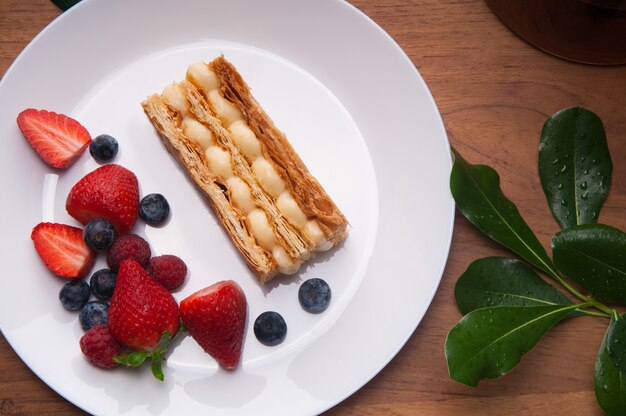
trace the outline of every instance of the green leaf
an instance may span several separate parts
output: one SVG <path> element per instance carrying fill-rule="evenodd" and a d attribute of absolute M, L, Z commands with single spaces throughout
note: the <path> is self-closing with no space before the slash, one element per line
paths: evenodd
<path fill-rule="evenodd" d="M 445 352 L 450 378 L 470 386 L 477 386 L 480 380 L 497 378 L 505 374 L 518 364 L 522 356 L 531 349 L 547 331 L 571 312 L 578 305 L 555 305 L 553 306 L 529 306 L 519 307 L 507 306 L 478 309 L 468 314 L 449 332 L 445 344 Z"/>
<path fill-rule="evenodd" d="M 594 373 L 594 380 L 596 397 L 599 404 L 608 416 L 626 416 L 626 373 L 618 369 L 609 355 L 608 347 L 609 343 L 608 339 L 611 331 L 614 327 L 616 321 L 612 319 L 601 345 L 596 361 Z"/>
<path fill-rule="evenodd" d="M 626 373 L 626 317 L 622 316 L 612 322 L 607 335 L 607 349 L 610 357 L 613 363 L 620 372 Z"/>
<path fill-rule="evenodd" d="M 54 4 L 62 10 L 65 11 L 67 10 L 76 4 L 80 2 L 80 0 L 52 0 L 53 5 Z"/>
<path fill-rule="evenodd" d="M 559 270 L 601 301 L 626 304 L 626 233 L 606 225 L 598 224 L 589 224 L 572 227 L 559 232 L 552 238 L 552 247 L 555 264 Z"/>
<path fill-rule="evenodd" d="M 164 375 L 163 371 L 162 366 L 163 357 L 162 357 L 161 353 L 155 352 L 151 354 L 151 370 L 154 377 L 161 381 L 165 380 L 164 379 Z"/>
<path fill-rule="evenodd" d="M 500 257 L 488 257 L 474 261 L 459 278 L 455 287 L 455 295 L 456 301 L 462 313 L 466 314 L 476 309 L 497 306 L 531 306 L 554 305 L 572 305 L 571 300 L 541 278 L 535 271 L 519 260 Z"/>
<path fill-rule="evenodd" d="M 115 356 L 113 360 L 118 363 L 123 364 L 127 366 L 134 367 L 138 367 L 142 365 L 148 357 L 150 353 L 143 351 L 134 351 L 124 356 Z"/>
<path fill-rule="evenodd" d="M 548 119 L 543 127 L 539 149 L 539 175 L 550 209 L 562 229 L 575 225 L 596 223 L 600 209 L 607 197 L 611 183 L 612 163 L 607 143 L 603 123 L 597 115 L 585 108 L 573 107 L 558 112 Z"/>
<path fill-rule="evenodd" d="M 172 339 L 172 336 L 168 330 L 164 331 L 161 337 L 157 346 L 157 351 L 164 352 L 168 348 L 170 343 Z"/>
<path fill-rule="evenodd" d="M 510 249 L 527 261 L 552 276 L 556 274 L 554 267 L 546 252 L 532 231 L 521 216 L 517 208 L 510 200 L 505 197 L 500 188 L 498 175 L 496 171 L 486 165 L 473 165 L 464 160 L 456 150 L 452 148 L 455 158 L 451 174 L 450 187 L 457 206 L 463 215 L 489 237 Z"/>

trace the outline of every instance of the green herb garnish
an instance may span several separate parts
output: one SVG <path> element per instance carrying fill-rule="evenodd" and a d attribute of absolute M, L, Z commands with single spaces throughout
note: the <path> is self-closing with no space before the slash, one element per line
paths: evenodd
<path fill-rule="evenodd" d="M 561 229 L 551 240 L 552 258 L 524 220 L 516 206 L 502 193 L 497 172 L 489 166 L 469 164 L 453 147 L 454 161 L 450 181 L 451 191 L 460 212 L 486 235 L 509 249 L 521 259 L 489 257 L 474 261 L 458 279 L 455 289 L 455 299 L 462 313 L 467 314 L 450 331 L 444 344 L 450 378 L 470 386 L 477 386 L 480 380 L 499 378 L 516 366 L 524 354 L 534 347 L 544 334 L 563 319 L 586 315 L 608 319 L 609 325 L 597 357 L 594 377 L 596 396 L 600 405 L 609 416 L 626 416 L 626 315 L 621 315 L 613 305 L 626 305 L 626 233 L 610 226 L 597 223 L 601 207 L 607 197 L 611 183 L 612 165 L 603 125 L 598 116 L 583 108 L 575 107 L 560 111 L 547 120 L 542 130 L 539 148 L 539 176 L 550 209 Z M 545 281 L 546 277 L 561 285 L 561 291 Z M 563 289 L 572 296 L 565 296 Z"/>

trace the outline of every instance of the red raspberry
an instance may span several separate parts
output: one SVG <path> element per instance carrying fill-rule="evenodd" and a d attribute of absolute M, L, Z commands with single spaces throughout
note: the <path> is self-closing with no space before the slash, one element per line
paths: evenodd
<path fill-rule="evenodd" d="M 107 263 L 110 269 L 117 273 L 122 262 L 124 260 L 131 257 L 145 268 L 149 265 L 151 254 L 151 250 L 148 242 L 138 235 L 132 234 L 126 234 L 117 238 L 110 249 L 107 255 Z"/>
<path fill-rule="evenodd" d="M 118 363 L 114 362 L 113 358 L 120 353 L 121 348 L 119 343 L 113 337 L 110 332 L 108 324 L 100 324 L 93 327 L 89 330 L 81 337 L 80 342 L 81 350 L 90 363 L 98 367 L 108 369 L 116 367 Z"/>
<path fill-rule="evenodd" d="M 172 255 L 164 255 L 160 256 L 154 257 L 150 260 L 150 274 L 152 278 L 164 286 L 166 289 L 171 290 L 175 289 L 183 283 L 187 273 L 187 266 L 179 257 Z"/>

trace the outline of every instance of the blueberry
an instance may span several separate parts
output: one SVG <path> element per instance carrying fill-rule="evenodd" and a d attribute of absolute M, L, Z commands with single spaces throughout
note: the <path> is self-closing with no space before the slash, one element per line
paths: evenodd
<path fill-rule="evenodd" d="M 91 155 L 96 161 L 103 162 L 107 162 L 113 159 L 116 155 L 118 151 L 118 143 L 116 139 L 111 136 L 106 134 L 103 134 L 96 137 L 92 140 L 90 144 L 89 149 Z"/>
<path fill-rule="evenodd" d="M 115 228 L 108 220 L 102 219 L 94 219 L 87 224 L 83 230 L 83 239 L 89 247 L 96 251 L 107 251 L 112 245 L 115 240 Z"/>
<path fill-rule="evenodd" d="M 90 286 L 84 280 L 72 280 L 63 286 L 59 293 L 59 298 L 63 306 L 68 310 L 73 311 L 77 311 L 81 310 L 88 300 L 90 296 Z"/>
<path fill-rule="evenodd" d="M 90 283 L 91 289 L 94 295 L 99 299 L 103 300 L 107 300 L 111 298 L 113 291 L 115 287 L 117 276 L 113 271 L 107 268 L 96 271 L 90 278 Z"/>
<path fill-rule="evenodd" d="M 86 331 L 99 324 L 108 324 L 108 303 L 101 301 L 97 300 L 93 301 L 87 302 L 80 312 L 79 316 L 79 320 L 82 328 Z"/>
<path fill-rule="evenodd" d="M 162 194 L 154 193 L 145 196 L 140 202 L 139 207 L 139 215 L 144 221 L 150 225 L 161 225 L 168 217 L 170 210 L 169 203 Z"/>
<path fill-rule="evenodd" d="M 259 342 L 267 346 L 275 346 L 283 342 L 286 336 L 287 330 L 287 326 L 285 321 L 279 313 L 272 311 L 266 311 L 259 315 L 254 322 L 254 333 Z"/>
<path fill-rule="evenodd" d="M 305 281 L 300 287 L 298 293 L 298 298 L 301 305 L 304 310 L 311 313 L 320 313 L 327 309 L 331 299 L 331 290 L 327 282 L 319 278 L 312 278 Z"/>

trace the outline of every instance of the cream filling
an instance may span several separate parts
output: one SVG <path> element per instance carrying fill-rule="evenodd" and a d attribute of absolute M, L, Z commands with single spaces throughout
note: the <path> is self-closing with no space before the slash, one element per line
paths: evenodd
<path fill-rule="evenodd" d="M 215 144 L 215 138 L 213 132 L 203 124 L 191 117 L 188 116 L 183 118 L 181 125 L 184 135 L 196 143 L 204 150 Z"/>

